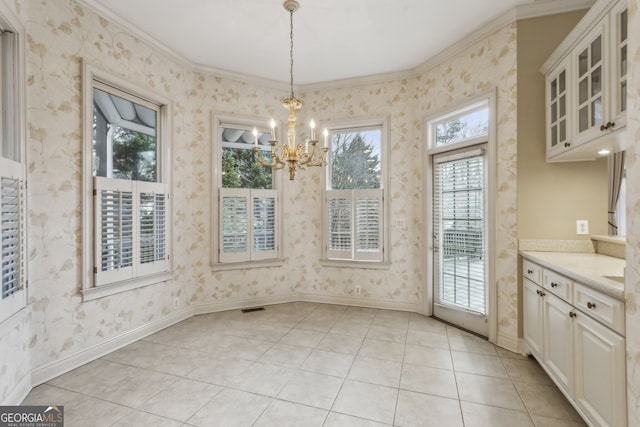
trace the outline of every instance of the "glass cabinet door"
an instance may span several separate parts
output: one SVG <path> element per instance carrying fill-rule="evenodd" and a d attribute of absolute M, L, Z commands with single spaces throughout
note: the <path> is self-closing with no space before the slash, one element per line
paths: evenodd
<path fill-rule="evenodd" d="M 627 100 L 627 50 L 628 38 L 627 33 L 628 23 L 628 11 L 625 1 L 624 6 L 612 12 L 612 27 L 613 54 L 611 71 L 612 75 L 612 121 L 617 129 L 625 125 L 626 120 Z"/>
<path fill-rule="evenodd" d="M 603 117 L 603 95 L 602 91 L 603 71 L 603 34 L 600 33 L 579 51 L 577 60 L 578 104 L 577 129 L 579 134 L 602 125 Z"/>
<path fill-rule="evenodd" d="M 568 96 L 567 89 L 567 70 L 563 66 L 558 73 L 548 81 L 548 115 L 549 137 L 548 139 L 549 149 L 554 150 L 564 148 L 568 148 L 570 145 L 568 138 L 567 107 L 567 100 Z"/>

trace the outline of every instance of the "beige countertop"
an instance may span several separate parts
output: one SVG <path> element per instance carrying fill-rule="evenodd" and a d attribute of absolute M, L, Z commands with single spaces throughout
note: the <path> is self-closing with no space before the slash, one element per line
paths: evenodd
<path fill-rule="evenodd" d="M 606 294 L 624 301 L 624 286 L 623 279 L 626 260 L 595 253 L 540 252 L 534 251 L 519 251 L 522 256 L 542 266 L 555 271 L 571 279 L 600 291 Z"/>

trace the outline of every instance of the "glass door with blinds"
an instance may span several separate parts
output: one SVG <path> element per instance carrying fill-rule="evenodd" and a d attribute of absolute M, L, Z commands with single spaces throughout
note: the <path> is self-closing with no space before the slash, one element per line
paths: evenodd
<path fill-rule="evenodd" d="M 487 207 L 486 198 L 487 178 L 485 149 L 475 147 L 431 156 L 433 176 L 432 184 L 433 282 L 434 305 L 433 310 L 434 316 L 484 336 L 488 336 L 487 309 L 488 290 L 487 283 Z"/>

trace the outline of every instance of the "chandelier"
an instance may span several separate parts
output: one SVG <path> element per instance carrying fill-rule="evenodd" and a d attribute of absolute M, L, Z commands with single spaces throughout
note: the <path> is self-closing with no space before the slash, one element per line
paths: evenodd
<path fill-rule="evenodd" d="M 321 152 L 316 150 L 317 143 L 314 120 L 310 120 L 310 138 L 304 145 L 300 143 L 296 144 L 296 111 L 302 108 L 302 101 L 294 97 L 293 82 L 293 14 L 299 7 L 299 3 L 295 0 L 286 0 L 283 4 L 284 8 L 290 13 L 290 96 L 282 99 L 282 106 L 288 110 L 288 120 L 287 143 L 279 143 L 276 137 L 275 121 L 271 118 L 271 139 L 269 143 L 271 147 L 271 161 L 265 161 L 259 153 L 260 149 L 258 145 L 258 133 L 255 127 L 253 131 L 255 143 L 253 149 L 260 164 L 264 166 L 276 169 L 281 169 L 288 165 L 290 180 L 294 180 L 297 168 L 302 169 L 306 166 L 321 166 L 326 164 L 328 131 L 324 129 L 324 145 Z"/>

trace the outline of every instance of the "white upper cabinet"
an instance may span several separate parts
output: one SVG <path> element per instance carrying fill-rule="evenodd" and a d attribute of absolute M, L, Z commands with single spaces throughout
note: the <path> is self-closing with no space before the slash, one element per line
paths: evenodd
<path fill-rule="evenodd" d="M 625 147 L 627 50 L 627 0 L 599 0 L 584 17 L 540 69 L 545 74 L 546 90 L 547 161 L 567 161 L 592 160 L 602 155 L 601 150 L 612 152 L 622 151 Z"/>

